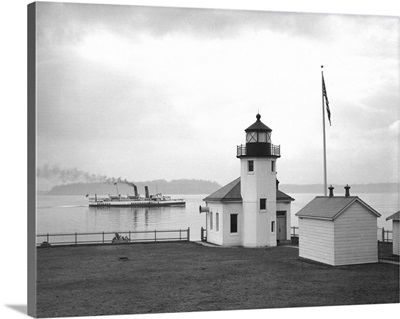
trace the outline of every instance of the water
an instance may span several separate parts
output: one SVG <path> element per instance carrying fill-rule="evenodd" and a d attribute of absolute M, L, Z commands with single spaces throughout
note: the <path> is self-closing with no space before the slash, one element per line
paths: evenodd
<path fill-rule="evenodd" d="M 202 226 L 205 227 L 205 214 L 199 214 L 199 205 L 204 205 L 202 199 L 208 195 L 173 195 L 172 198 L 184 198 L 186 205 L 185 207 L 157 207 L 153 208 L 135 207 L 88 207 L 88 201 L 86 197 L 82 196 L 38 196 L 37 201 L 37 234 L 71 233 L 108 232 L 170 230 L 186 229 L 190 226 L 191 240 L 200 240 L 200 230 Z"/>
<path fill-rule="evenodd" d="M 76 233 L 138 231 L 173 230 L 190 228 L 191 240 L 200 240 L 200 229 L 205 226 L 205 214 L 199 214 L 198 206 L 206 204 L 201 200 L 209 194 L 202 195 L 173 195 L 172 198 L 184 198 L 186 202 L 186 207 L 135 208 L 131 207 L 110 208 L 104 207 L 99 208 L 89 207 L 87 198 L 83 196 L 37 196 L 37 234 Z M 400 210 L 399 205 L 399 196 L 395 193 L 364 193 L 358 195 L 363 201 L 376 210 L 383 216 L 378 219 L 378 226 L 390 230 L 392 229 L 392 221 L 386 221 L 386 217 Z M 298 218 L 293 215 L 314 198 L 316 194 L 290 194 L 295 200 L 292 204 L 292 217 L 291 222 L 292 226 L 298 226 Z"/>

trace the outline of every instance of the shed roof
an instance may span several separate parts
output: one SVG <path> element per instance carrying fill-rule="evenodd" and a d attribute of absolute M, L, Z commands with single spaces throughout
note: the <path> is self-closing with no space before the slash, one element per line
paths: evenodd
<path fill-rule="evenodd" d="M 400 211 L 399 211 L 394 214 L 386 218 L 386 220 L 390 220 L 391 219 L 395 221 L 400 221 Z"/>
<path fill-rule="evenodd" d="M 317 196 L 310 202 L 294 215 L 300 217 L 318 219 L 334 220 L 350 207 L 353 203 L 358 202 L 363 206 L 369 211 L 378 217 L 382 216 L 378 212 L 368 205 L 357 196 L 336 196 L 332 197 L 324 196 Z"/>
<path fill-rule="evenodd" d="M 205 201 L 242 201 L 241 192 L 241 182 L 239 177 L 233 181 L 203 199 Z M 294 201 L 294 198 L 293 198 L 281 191 L 277 189 L 276 197 L 277 201 Z"/>

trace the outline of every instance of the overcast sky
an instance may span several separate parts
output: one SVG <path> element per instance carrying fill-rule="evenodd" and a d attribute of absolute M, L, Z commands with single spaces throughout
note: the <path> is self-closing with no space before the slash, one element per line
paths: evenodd
<path fill-rule="evenodd" d="M 236 146 L 245 142 L 245 129 L 255 121 L 257 112 L 261 113 L 261 120 L 272 129 L 272 143 L 281 146 L 281 157 L 277 163 L 278 178 L 282 184 L 295 183 L 323 183 L 323 159 L 321 69 L 322 63 L 332 116 L 332 126 L 326 126 L 328 184 L 345 183 L 397 182 L 399 130 L 399 64 L 398 60 L 399 20 L 393 17 L 284 13 L 206 9 L 186 9 L 131 6 L 66 4 L 38 2 L 37 8 L 37 165 L 79 170 L 136 181 L 189 178 L 210 180 L 225 184 L 240 176 L 239 161 L 236 157 Z"/>

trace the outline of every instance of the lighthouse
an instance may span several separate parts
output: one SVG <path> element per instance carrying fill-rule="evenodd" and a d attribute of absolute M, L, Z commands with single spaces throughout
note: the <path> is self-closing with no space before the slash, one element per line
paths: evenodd
<path fill-rule="evenodd" d="M 279 190 L 276 170 L 277 166 L 277 160 L 280 156 L 280 146 L 273 145 L 271 137 L 272 130 L 261 121 L 261 114 L 256 114 L 256 121 L 245 130 L 245 144 L 238 145 L 236 156 L 240 161 L 240 177 L 231 182 L 203 199 L 207 206 L 200 206 L 200 213 L 206 213 L 206 234 L 202 239 L 211 243 L 224 246 L 262 247 L 269 246 L 275 246 L 279 243 L 290 242 L 290 222 L 292 197 Z"/>
<path fill-rule="evenodd" d="M 243 230 L 243 237 L 242 235 L 243 246 L 249 247 L 268 246 L 276 246 L 277 242 L 276 231 L 276 191 L 277 187 L 276 170 L 276 166 L 277 160 L 280 156 L 280 146 L 276 146 L 272 144 L 271 137 L 272 130 L 261 121 L 261 115 L 257 113 L 256 117 L 257 121 L 245 130 L 246 144 L 237 146 L 237 156 L 240 160 L 241 193 L 243 210 L 242 218 Z"/>

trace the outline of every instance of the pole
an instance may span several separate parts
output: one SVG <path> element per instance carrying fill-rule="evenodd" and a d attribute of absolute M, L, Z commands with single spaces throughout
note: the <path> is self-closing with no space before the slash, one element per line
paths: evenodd
<path fill-rule="evenodd" d="M 324 170 L 324 195 L 327 196 L 327 173 L 326 154 L 326 143 L 325 124 L 325 112 L 324 93 L 323 82 L 321 82 L 322 84 L 322 107 L 323 127 L 323 150 Z M 323 81 L 323 64 L 321 67 L 321 81 Z"/>

